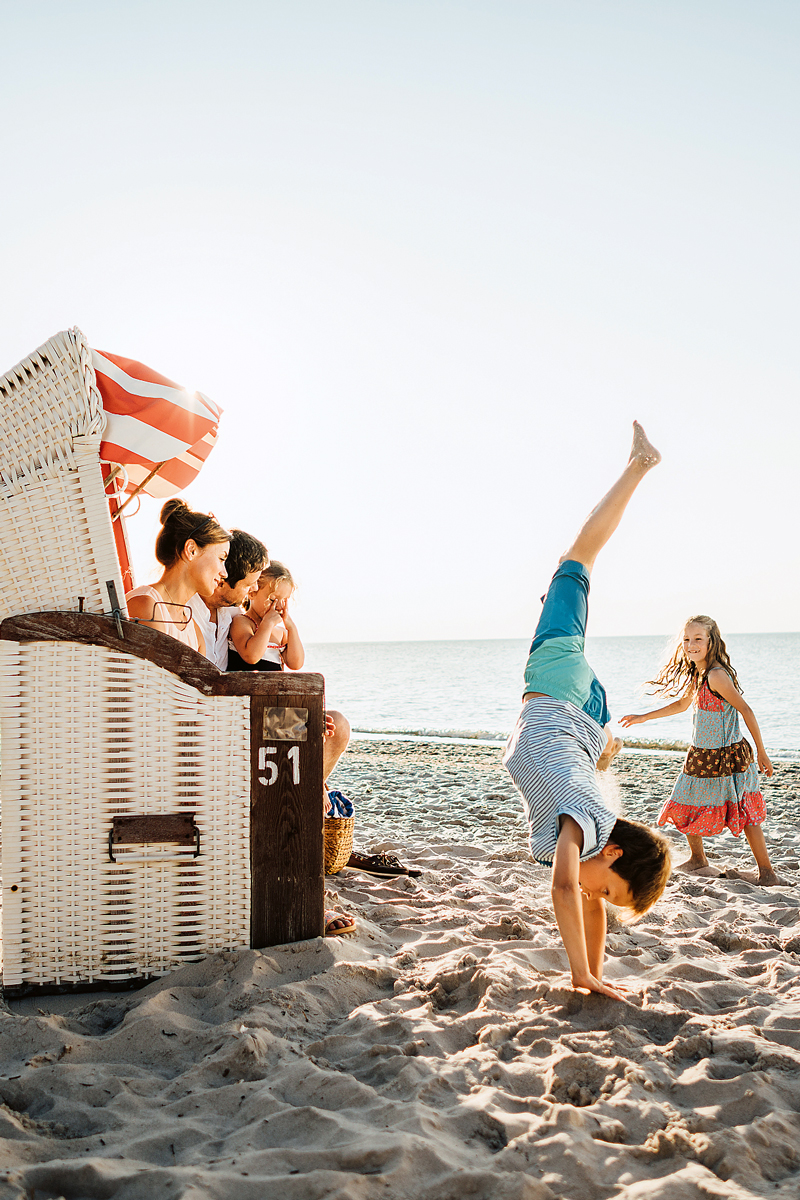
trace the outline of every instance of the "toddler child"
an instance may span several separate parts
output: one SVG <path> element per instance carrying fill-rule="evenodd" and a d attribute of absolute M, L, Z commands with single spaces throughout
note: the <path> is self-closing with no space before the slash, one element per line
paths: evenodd
<path fill-rule="evenodd" d="M 229 671 L 248 670 L 274 671 L 283 669 L 300 670 L 304 662 L 304 648 L 295 623 L 289 612 L 289 602 L 296 585 L 289 570 L 282 563 L 272 560 L 269 566 L 260 575 L 257 592 L 251 599 L 247 613 L 237 613 L 232 620 L 228 667 Z"/>

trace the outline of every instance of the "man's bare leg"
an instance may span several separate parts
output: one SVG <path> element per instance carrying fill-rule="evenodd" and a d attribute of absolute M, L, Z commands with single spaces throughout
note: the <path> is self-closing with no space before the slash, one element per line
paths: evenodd
<path fill-rule="evenodd" d="M 642 427 L 637 420 L 633 422 L 633 440 L 628 463 L 620 477 L 591 513 L 572 544 L 560 561 L 578 561 L 591 570 L 598 554 L 617 528 L 629 502 L 642 479 L 661 459 L 661 454 L 648 440 Z"/>
<path fill-rule="evenodd" d="M 323 746 L 323 779 L 326 783 L 340 757 L 346 749 L 350 739 L 351 729 L 349 723 L 342 713 L 335 711 L 328 711 L 327 716 L 331 718 L 335 726 L 335 731 L 331 737 L 325 739 Z"/>
<path fill-rule="evenodd" d="M 326 733 L 323 743 L 323 812 L 326 816 L 330 806 L 328 798 L 328 780 L 338 760 L 347 747 L 350 739 L 350 724 L 341 712 L 328 710 L 326 714 Z M 350 932 L 354 923 L 352 915 L 325 909 L 325 936 L 335 936 L 342 931 Z M 329 736 L 327 732 L 332 722 L 334 730 Z"/>
<path fill-rule="evenodd" d="M 328 710 L 326 714 L 326 732 L 323 744 L 323 812 L 327 815 L 330 807 L 328 796 L 328 780 L 337 762 L 346 749 L 350 739 L 351 729 L 349 723 L 341 712 Z M 333 726 L 333 732 L 328 734 L 327 730 Z"/>
<path fill-rule="evenodd" d="M 683 862 L 676 865 L 675 869 L 683 872 L 705 877 L 720 877 L 722 872 L 710 865 L 706 856 L 703 843 L 703 837 L 699 835 L 686 835 L 691 853 L 691 857 Z"/>

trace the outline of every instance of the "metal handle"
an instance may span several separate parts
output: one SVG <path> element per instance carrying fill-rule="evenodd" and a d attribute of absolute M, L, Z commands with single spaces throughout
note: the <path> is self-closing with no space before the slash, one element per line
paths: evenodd
<path fill-rule="evenodd" d="M 115 816 L 108 836 L 108 859 L 115 864 L 117 860 L 113 853 L 114 845 L 154 842 L 175 842 L 184 846 L 194 846 L 193 859 L 200 855 L 200 830 L 194 820 L 194 813 Z M 125 856 L 125 861 L 165 861 L 164 853 L 151 856 Z M 169 861 L 181 861 L 182 856 Z"/>
<path fill-rule="evenodd" d="M 119 637 L 124 641 L 124 633 L 121 619 L 122 615 L 120 604 L 117 594 L 115 582 L 112 580 L 106 582 L 106 585 L 111 605 L 112 615 L 115 621 Z"/>

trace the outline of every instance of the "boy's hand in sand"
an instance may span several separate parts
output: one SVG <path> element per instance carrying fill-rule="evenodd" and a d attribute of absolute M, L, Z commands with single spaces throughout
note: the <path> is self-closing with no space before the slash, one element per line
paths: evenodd
<path fill-rule="evenodd" d="M 587 894 L 580 880 L 580 855 L 583 844 L 583 830 L 574 818 L 565 814 L 561 819 L 561 827 L 556 846 L 551 884 L 551 894 L 555 916 L 568 958 L 573 988 L 597 992 L 619 1000 L 626 999 L 620 991 L 602 982 L 606 932 L 606 913 L 605 900 L 599 896 Z"/>

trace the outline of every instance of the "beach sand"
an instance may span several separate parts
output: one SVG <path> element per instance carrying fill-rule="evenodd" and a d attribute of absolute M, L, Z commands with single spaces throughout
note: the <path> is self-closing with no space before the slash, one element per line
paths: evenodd
<path fill-rule="evenodd" d="M 333 898 L 359 919 L 355 937 L 213 955 L 137 992 L 14 1000 L 0 1012 L 2 1042 L 0 1198 L 300 1200 L 606 1200 L 696 1200 L 800 1196 L 800 902 L 798 898 L 800 765 L 781 764 L 766 790 L 769 849 L 788 886 L 766 890 L 742 881 L 674 876 L 661 903 L 633 927 L 612 923 L 606 976 L 631 991 L 628 1004 L 571 991 L 549 900 L 549 873 L 530 861 L 520 808 L 495 746 L 353 741 L 334 779 L 357 802 L 359 849 L 393 849 L 424 870 L 421 879 L 378 880 L 347 871 L 327 881 Z M 622 753 L 602 785 L 630 816 L 652 822 L 672 786 L 680 755 Z M 717 864 L 750 865 L 748 845 L 727 835 L 708 846 Z"/>

